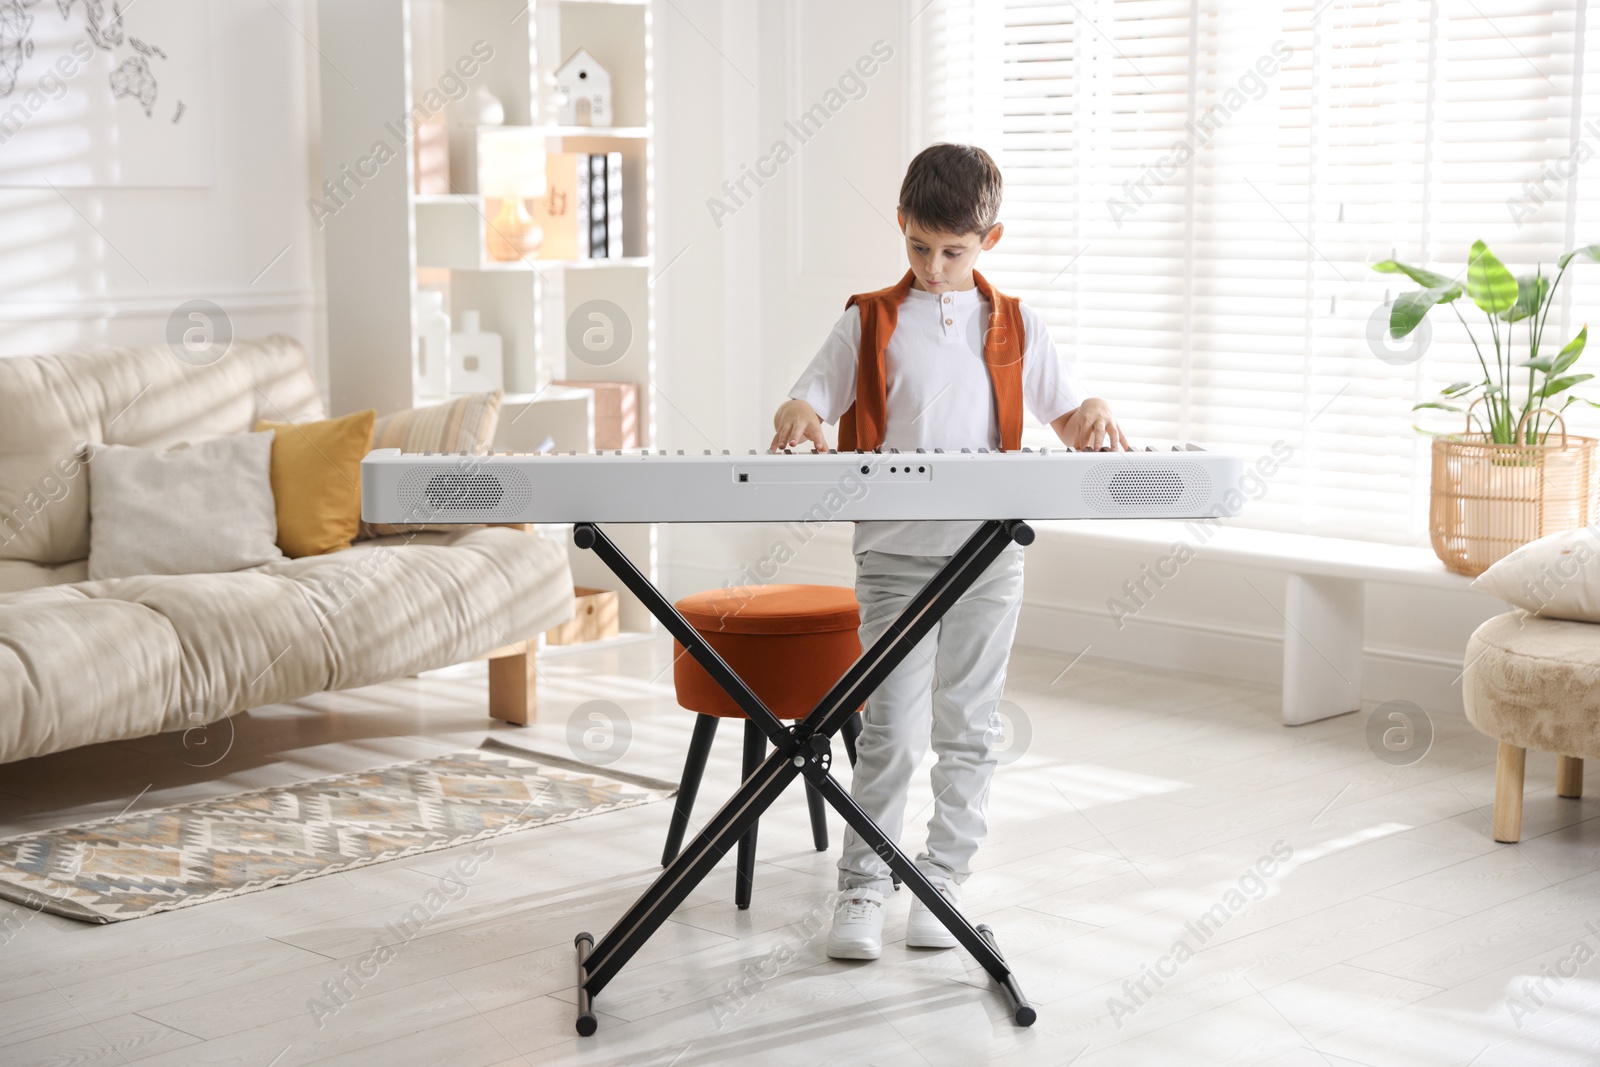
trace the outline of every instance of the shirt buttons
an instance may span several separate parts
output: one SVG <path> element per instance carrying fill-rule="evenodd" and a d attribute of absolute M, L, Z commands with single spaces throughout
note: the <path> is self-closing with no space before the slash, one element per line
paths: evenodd
<path fill-rule="evenodd" d="M 944 304 L 950 304 L 952 301 L 952 296 L 946 295 L 943 299 Z"/>
<path fill-rule="evenodd" d="M 953 319 L 947 318 L 944 321 L 945 325 L 950 326 L 948 325 L 953 325 Z"/>

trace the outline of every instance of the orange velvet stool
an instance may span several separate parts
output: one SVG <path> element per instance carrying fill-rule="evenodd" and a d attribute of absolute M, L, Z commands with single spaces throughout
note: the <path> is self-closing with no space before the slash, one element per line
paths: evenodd
<path fill-rule="evenodd" d="M 760 585 L 709 590 L 678 600 L 675 608 L 777 717 L 796 720 L 807 715 L 860 655 L 858 605 L 852 588 L 814 585 Z M 698 714 L 663 857 L 664 867 L 678 854 L 718 723 L 723 718 L 745 718 L 743 776 L 748 779 L 766 756 L 767 737 L 679 644 L 674 642 L 674 682 L 679 705 Z M 753 885 L 756 826 L 739 841 L 735 898 L 739 908 L 748 908 Z M 815 846 L 820 852 L 828 847 L 824 802 L 811 784 L 806 784 Z M 854 763 L 854 742 L 860 731 L 859 715 L 851 717 L 843 731 L 848 754 Z"/>

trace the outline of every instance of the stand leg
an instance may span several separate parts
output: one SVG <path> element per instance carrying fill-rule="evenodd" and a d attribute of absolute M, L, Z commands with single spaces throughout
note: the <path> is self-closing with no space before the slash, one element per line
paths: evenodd
<path fill-rule="evenodd" d="M 662 859 L 662 867 L 670 864 L 680 850 L 710 751 L 720 720 L 715 716 L 698 714 L 677 796 Z"/>

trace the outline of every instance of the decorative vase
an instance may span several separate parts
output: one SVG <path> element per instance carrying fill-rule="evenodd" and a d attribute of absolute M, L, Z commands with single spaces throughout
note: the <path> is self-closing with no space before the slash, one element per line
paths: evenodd
<path fill-rule="evenodd" d="M 444 310 L 444 293 L 436 290 L 421 290 L 416 293 L 414 307 L 416 323 L 417 345 L 413 378 L 414 395 L 419 398 L 442 399 L 449 394 L 448 345 L 451 329 L 450 318 Z"/>
<path fill-rule="evenodd" d="M 514 262 L 537 252 L 543 237 L 543 230 L 535 224 L 522 198 L 513 196 L 501 199 L 494 217 L 489 225 L 486 237 L 487 251 L 491 259 L 500 262 Z"/>

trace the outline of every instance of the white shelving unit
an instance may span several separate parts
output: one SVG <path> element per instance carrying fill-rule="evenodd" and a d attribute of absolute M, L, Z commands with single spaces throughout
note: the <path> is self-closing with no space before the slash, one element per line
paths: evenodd
<path fill-rule="evenodd" d="M 650 0 L 318 0 L 318 47 L 326 61 L 322 81 L 323 227 L 327 263 L 331 402 L 336 414 L 374 406 L 380 413 L 427 402 L 413 395 L 412 370 L 418 353 L 412 311 L 418 287 L 444 288 L 453 323 L 468 309 L 479 311 L 483 328 L 503 338 L 506 393 L 496 448 L 532 448 L 548 435 L 560 450 L 593 449 L 593 391 L 549 386 L 550 380 L 631 381 L 640 386 L 642 447 L 654 442 L 654 162 Z M 478 143 L 488 136 L 534 138 L 546 152 L 622 154 L 624 256 L 612 259 L 493 261 L 486 252 L 489 217 L 477 180 Z M 611 73 L 613 127 L 558 126 L 553 72 L 581 46 Z M 596 361 L 568 346 L 568 325 L 575 310 L 600 299 L 624 315 L 633 340 L 619 357 Z M 421 114 L 449 123 L 450 193 L 417 195 L 411 129 L 404 116 Z M 607 530 L 645 572 L 655 577 L 656 538 L 650 526 Z M 572 551 L 577 584 L 618 589 L 617 580 L 588 553 Z M 464 121 L 479 86 L 503 104 L 504 124 L 489 126 Z M 622 628 L 643 631 L 654 625 L 648 613 L 623 590 Z"/>

